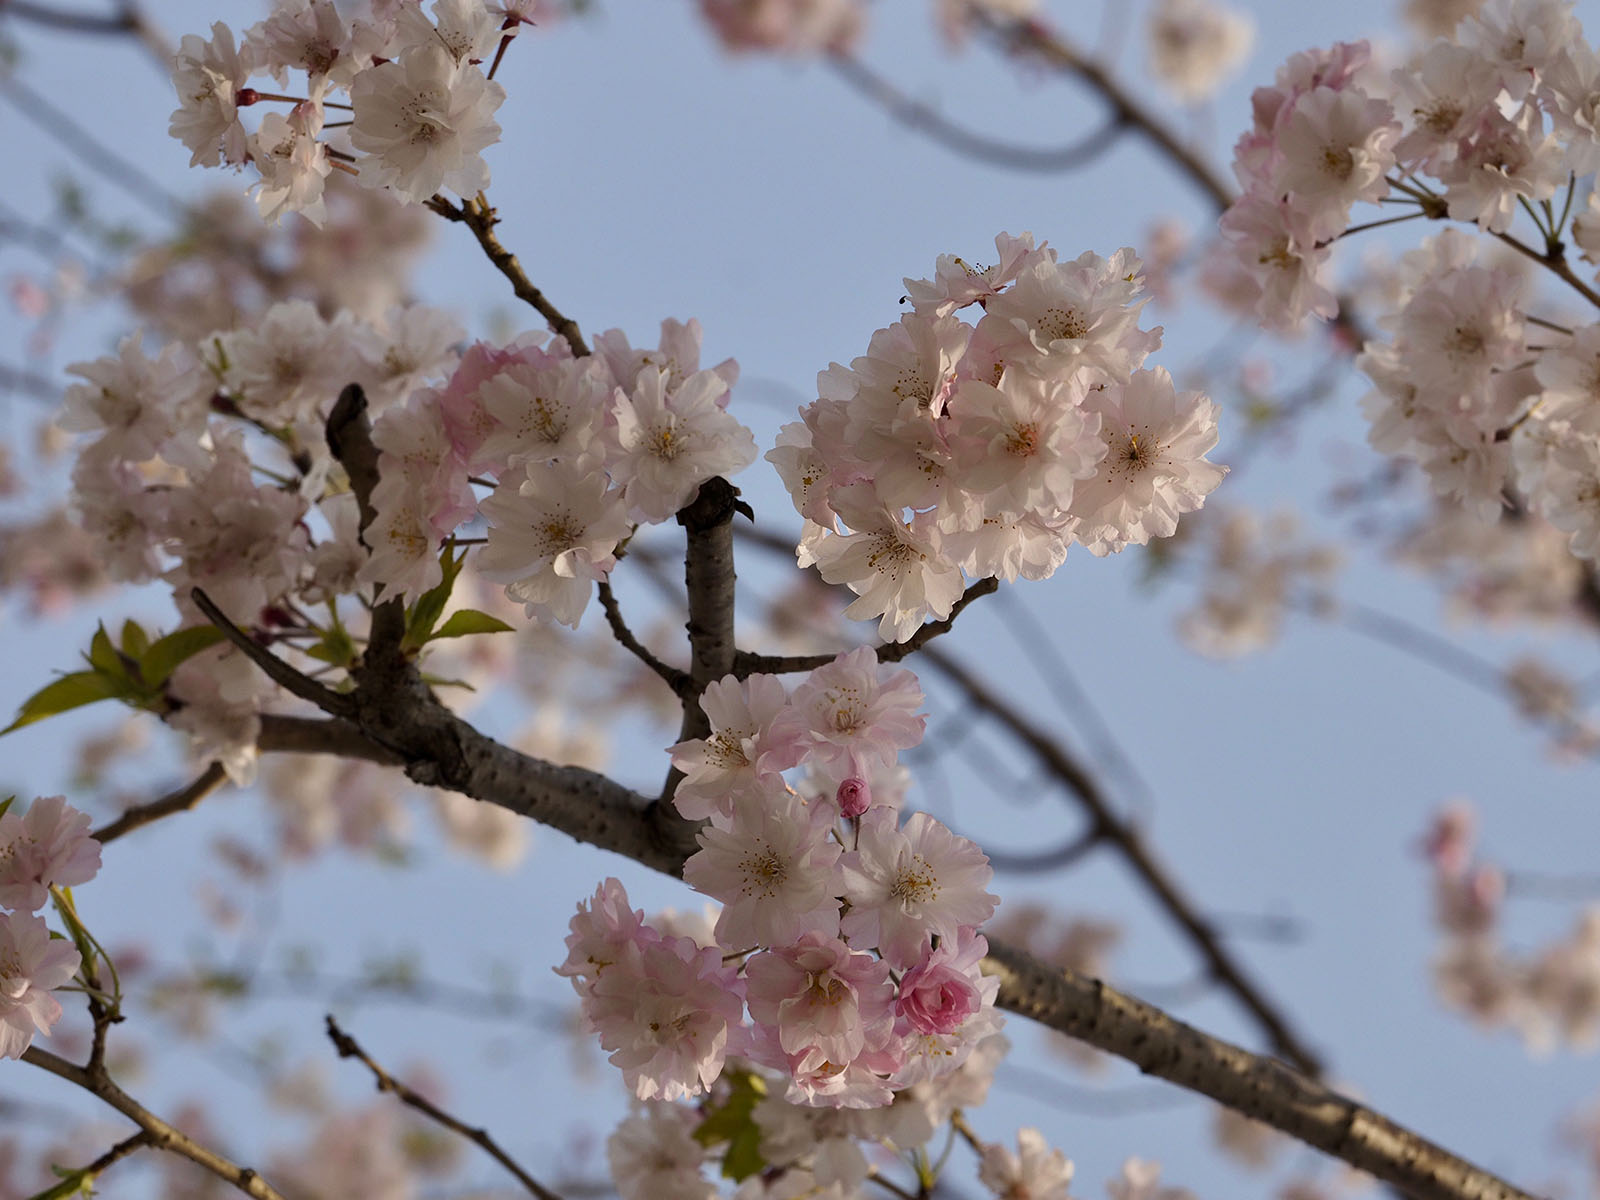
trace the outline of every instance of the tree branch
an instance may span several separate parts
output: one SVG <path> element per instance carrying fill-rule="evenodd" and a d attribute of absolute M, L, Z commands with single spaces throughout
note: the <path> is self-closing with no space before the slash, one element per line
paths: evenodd
<path fill-rule="evenodd" d="M 117 1086 L 103 1068 L 92 1070 L 80 1067 L 40 1047 L 31 1046 L 23 1052 L 22 1059 L 88 1091 L 137 1124 L 151 1146 L 189 1159 L 255 1200 L 286 1200 L 281 1194 L 252 1169 L 241 1167 L 192 1139 L 145 1108 Z"/>
<path fill-rule="evenodd" d="M 975 707 L 995 717 L 1030 750 L 1048 772 L 1068 786 L 1090 817 L 1091 829 L 1085 836 L 1095 836 L 1113 846 L 1181 929 L 1205 963 L 1208 971 L 1246 1007 L 1265 1033 L 1274 1052 L 1313 1076 L 1321 1072 L 1320 1058 L 1309 1049 L 1228 950 L 1209 921 L 1202 917 L 1163 865 L 1159 863 L 1135 827 L 1119 818 L 1095 778 L 1062 748 L 1058 742 L 987 685 L 978 675 L 936 648 L 926 651 L 924 660 L 955 684 Z"/>
<path fill-rule="evenodd" d="M 203 614 L 242 653 L 258 665 L 268 677 L 294 695 L 335 716 L 348 717 L 355 712 L 355 702 L 350 696 L 335 692 L 289 665 L 253 640 L 246 632 L 232 622 L 201 588 L 190 589 L 190 597 Z"/>
<path fill-rule="evenodd" d="M 1104 152 L 1130 127 L 1117 112 L 1099 128 L 1065 146 L 1046 148 L 1021 146 L 980 135 L 950 121 L 933 108 L 904 94 L 858 59 L 844 52 L 835 52 L 827 60 L 837 75 L 854 89 L 882 107 L 895 120 L 969 159 L 1013 169 L 1037 172 L 1059 172 L 1079 168 Z"/>
<path fill-rule="evenodd" d="M 1532 1196 L 1357 1103 L 1271 1059 L 1261 1058 L 1176 1020 L 1160 1010 L 1086 976 L 1047 967 L 1022 952 L 993 941 L 983 969 L 1001 980 L 1000 1005 L 1133 1063 L 1143 1071 L 1205 1095 L 1230 1108 L 1261 1121 L 1393 1185 L 1416 1200 L 1535 1200 Z"/>
<path fill-rule="evenodd" d="M 129 809 L 119 817 L 92 833 L 92 837 L 105 845 L 137 829 L 173 814 L 191 810 L 226 781 L 226 772 L 220 763 L 212 761 L 193 782 L 152 802 Z"/>
<path fill-rule="evenodd" d="M 616 640 L 660 678 L 681 698 L 693 687 L 689 674 L 662 661 L 640 642 L 626 623 L 614 592 L 607 580 L 600 580 L 597 586 L 598 596 L 609 626 Z"/>
<path fill-rule="evenodd" d="M 326 422 L 325 437 L 331 453 L 345 469 L 358 504 L 358 535 L 363 545 L 371 550 L 365 535 L 376 515 L 371 497 L 379 481 L 379 452 L 372 438 L 367 402 L 361 385 L 352 382 L 342 390 Z M 402 597 L 394 596 L 377 604 L 373 610 L 367 657 L 397 656 L 405 630 L 405 609 Z"/>
<path fill-rule="evenodd" d="M 365 1052 L 352 1036 L 345 1032 L 331 1014 L 325 1017 L 327 1034 L 341 1058 L 356 1058 L 373 1074 L 378 1092 L 388 1092 L 437 1123 L 475 1143 L 513 1175 L 528 1193 L 542 1200 L 562 1200 L 559 1196 L 542 1185 L 530 1175 L 495 1142 L 485 1129 L 468 1125 L 441 1109 L 409 1086 L 397 1080 Z"/>
<path fill-rule="evenodd" d="M 433 211 L 451 221 L 465 224 L 472 232 L 490 261 L 511 283 L 516 296 L 534 308 L 544 317 L 553 331 L 564 338 L 577 356 L 586 356 L 591 352 L 582 335 L 578 324 L 561 312 L 527 276 L 516 257 L 502 245 L 493 230 L 499 219 L 480 192 L 479 198 L 465 200 L 458 206 L 442 195 L 436 195 L 424 203 Z"/>
<path fill-rule="evenodd" d="M 260 733 L 257 738 L 257 749 L 261 752 L 314 753 L 331 754 L 360 759 L 388 766 L 405 766 L 405 760 L 400 754 L 371 740 L 354 724 L 346 720 L 311 718 L 262 713 Z"/>
<path fill-rule="evenodd" d="M 977 18 L 1007 52 L 1028 54 L 1062 72 L 1074 75 L 1099 94 L 1113 112 L 1117 125 L 1134 130 L 1165 156 L 1219 212 L 1233 204 L 1234 191 L 1225 178 L 1180 139 L 1159 117 L 1119 84 L 1102 64 L 1081 52 L 1039 20 L 1026 18 L 1008 23 L 979 13 Z"/>
<path fill-rule="evenodd" d="M 962 611 L 975 600 L 998 591 L 999 581 L 995 576 L 979 580 L 968 586 L 961 598 L 957 600 L 947 618 L 922 625 L 905 642 L 880 644 L 875 649 L 879 663 L 896 663 L 922 649 L 930 640 L 950 631 Z M 760 655 L 741 652 L 737 655 L 735 671 L 742 678 L 758 673 L 779 674 L 814 670 L 833 661 L 838 654 L 778 656 Z"/>

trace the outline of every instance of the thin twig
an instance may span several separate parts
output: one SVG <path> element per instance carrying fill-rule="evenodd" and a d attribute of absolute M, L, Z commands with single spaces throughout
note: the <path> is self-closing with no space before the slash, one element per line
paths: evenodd
<path fill-rule="evenodd" d="M 331 715 L 350 718 L 356 711 L 355 701 L 349 696 L 335 692 L 286 663 L 261 646 L 227 617 L 202 589 L 197 587 L 190 590 L 191 599 L 212 624 L 216 626 L 238 650 L 253 661 L 273 680 L 292 694 L 313 704 Z"/>
<path fill-rule="evenodd" d="M 412 1088 L 396 1079 L 362 1049 L 355 1039 L 340 1027 L 330 1013 L 325 1017 L 327 1034 L 341 1058 L 355 1058 L 365 1065 L 373 1075 L 378 1091 L 392 1094 L 403 1103 L 422 1113 L 437 1123 L 475 1143 L 513 1175 L 528 1193 L 542 1200 L 562 1200 L 559 1196 L 542 1185 L 530 1175 L 498 1145 L 485 1129 L 468 1125 L 441 1109 Z"/>
<path fill-rule="evenodd" d="M 22 1060 L 40 1068 L 91 1093 L 134 1122 L 145 1133 L 150 1146 L 187 1158 L 255 1200 L 286 1200 L 283 1196 L 253 1169 L 241 1167 L 193 1139 L 151 1112 L 116 1085 L 104 1068 L 90 1069 L 78 1066 L 40 1047 L 31 1046 L 22 1053 Z"/>
<path fill-rule="evenodd" d="M 860 93 L 881 106 L 891 117 L 912 129 L 924 133 L 943 146 L 976 161 L 1030 172 L 1061 172 L 1079 168 L 1105 152 L 1130 127 L 1115 114 L 1095 131 L 1065 146 L 1045 148 L 1021 146 L 975 133 L 959 126 L 928 105 L 911 98 L 853 56 L 839 51 L 827 59 L 837 75 Z"/>
<path fill-rule="evenodd" d="M 689 674 L 662 661 L 636 638 L 623 617 L 614 591 L 607 580 L 600 580 L 597 587 L 599 599 L 609 625 L 617 641 L 658 676 L 679 696 L 685 695 L 692 686 Z"/>
<path fill-rule="evenodd" d="M 565 339 L 576 356 L 587 356 L 590 352 L 577 323 L 560 311 L 527 276 L 515 255 L 504 247 L 494 232 L 498 219 L 496 211 L 482 198 L 465 200 L 458 206 L 442 195 L 436 195 L 424 204 L 433 211 L 449 220 L 465 224 L 472 232 L 493 265 L 511 282 L 515 294 L 543 315 L 553 331 Z"/>
<path fill-rule="evenodd" d="M 881 644 L 874 647 L 879 663 L 898 662 L 921 650 L 929 641 L 948 632 L 962 612 L 976 599 L 996 592 L 1000 581 L 993 576 L 977 581 L 968 586 L 944 619 L 926 623 L 920 627 L 904 642 Z M 736 659 L 735 671 L 742 678 L 755 673 L 780 674 L 815 670 L 832 662 L 838 657 L 837 653 L 784 656 L 762 655 L 740 652 Z M 762 541 L 761 535 L 751 534 L 752 539 Z M 768 540 L 762 544 L 776 545 Z"/>
<path fill-rule="evenodd" d="M 1549 253 L 1543 253 L 1509 234 L 1502 232 L 1493 235 L 1500 241 L 1531 260 L 1543 266 L 1579 293 L 1595 307 L 1600 308 L 1600 293 L 1577 277 L 1571 269 L 1559 242 L 1553 244 Z"/>
<path fill-rule="evenodd" d="M 73 1181 L 85 1195 L 93 1194 L 91 1189 L 98 1176 L 118 1161 L 143 1148 L 154 1145 L 149 1132 L 141 1131 L 117 1143 L 85 1167 L 68 1170 L 58 1167 L 53 1168 L 64 1182 Z"/>
<path fill-rule="evenodd" d="M 149 803 L 130 808 L 119 817 L 92 833 L 92 837 L 105 845 L 134 830 L 176 813 L 191 810 L 226 781 L 226 771 L 220 763 L 212 761 L 198 777 L 189 784 Z"/>

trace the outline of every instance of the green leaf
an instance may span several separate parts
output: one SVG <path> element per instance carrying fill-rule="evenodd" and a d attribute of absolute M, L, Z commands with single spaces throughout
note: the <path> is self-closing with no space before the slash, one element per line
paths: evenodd
<path fill-rule="evenodd" d="M 140 670 L 144 683 L 152 689 L 158 689 L 165 684 L 175 669 L 189 658 L 223 640 L 224 636 L 220 630 L 210 624 L 182 629 L 157 639 L 140 658 Z"/>
<path fill-rule="evenodd" d="M 305 653 L 311 657 L 337 666 L 348 667 L 354 662 L 357 655 L 355 642 L 342 626 L 336 626 L 326 631 L 321 640 L 305 649 Z"/>
<path fill-rule="evenodd" d="M 52 1171 L 63 1178 L 61 1182 L 31 1196 L 28 1200 L 68 1200 L 74 1196 L 91 1197 L 95 1194 L 92 1186 L 96 1177 L 85 1169 L 68 1170 L 52 1164 Z"/>
<path fill-rule="evenodd" d="M 126 669 L 102 623 L 93 637 L 87 657 L 91 665 L 99 672 L 114 678 L 126 676 Z"/>
<path fill-rule="evenodd" d="M 753 1117 L 753 1108 L 767 1093 L 766 1083 L 752 1072 L 725 1073 L 723 1079 L 731 1079 L 732 1089 L 727 1099 L 722 1105 L 711 1110 L 694 1132 L 693 1137 L 706 1147 L 727 1143 L 723 1156 L 722 1176 L 738 1182 L 760 1172 L 767 1165 L 760 1152 L 761 1132 Z"/>
<path fill-rule="evenodd" d="M 136 660 L 142 659 L 149 646 L 149 637 L 138 623 L 130 619 L 125 621 L 122 630 L 122 640 L 121 649 L 124 654 Z"/>
<path fill-rule="evenodd" d="M 22 703 L 13 722 L 0 732 L 1 735 L 63 712 L 117 696 L 119 691 L 116 681 L 96 671 L 84 671 L 64 675 L 41 689 Z"/>
<path fill-rule="evenodd" d="M 11 807 L 15 801 L 16 795 L 10 795 L 0 802 L 0 817 L 3 817 Z"/>
<path fill-rule="evenodd" d="M 495 616 L 478 610 L 462 609 L 451 615 L 430 637 L 429 641 L 483 633 L 508 632 L 513 631 L 513 627 Z"/>
<path fill-rule="evenodd" d="M 419 597 L 407 614 L 406 630 L 402 642 L 402 650 L 413 653 L 428 641 L 449 599 L 465 558 L 465 552 L 458 558 L 453 554 L 453 543 L 448 542 L 441 548 L 440 559 L 442 578 L 440 583 Z"/>

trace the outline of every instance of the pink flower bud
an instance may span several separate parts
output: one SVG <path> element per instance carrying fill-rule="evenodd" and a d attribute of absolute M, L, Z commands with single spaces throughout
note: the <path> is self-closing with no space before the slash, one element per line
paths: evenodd
<path fill-rule="evenodd" d="M 923 1034 L 946 1034 L 954 1031 L 983 1006 L 980 994 L 971 979 L 964 973 L 950 966 L 938 951 L 934 951 L 901 979 L 896 1006 L 897 1013 Z"/>
<path fill-rule="evenodd" d="M 870 789 L 866 781 L 857 777 L 852 777 L 844 780 L 837 789 L 836 800 L 844 817 L 852 819 L 859 817 L 870 808 L 872 801 Z"/>

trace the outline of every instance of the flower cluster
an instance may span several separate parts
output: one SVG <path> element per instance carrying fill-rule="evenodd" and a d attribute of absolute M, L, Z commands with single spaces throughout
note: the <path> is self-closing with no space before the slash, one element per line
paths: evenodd
<path fill-rule="evenodd" d="M 1152 8 L 1145 27 L 1152 75 L 1180 101 L 1193 105 L 1210 97 L 1249 55 L 1255 40 L 1255 24 L 1248 15 L 1202 0 L 1160 0 Z"/>
<path fill-rule="evenodd" d="M 792 1104 L 871 1109 L 888 1104 L 897 1092 L 953 1071 L 1000 1023 L 991 1005 L 998 985 L 978 972 L 988 944 L 976 928 L 992 915 L 998 899 L 983 890 L 992 875 L 982 851 L 923 812 L 901 822 L 893 789 L 874 785 L 892 778 L 898 753 L 922 739 L 921 693 L 911 672 L 882 667 L 865 647 L 812 672 L 790 695 L 775 676 L 729 677 L 708 688 L 703 703 L 712 733 L 671 747 L 674 764 L 685 773 L 674 799 L 683 817 L 709 820 L 684 868 L 685 882 L 722 903 L 709 945 L 661 931 L 629 908 L 621 884 L 609 879 L 573 920 L 561 974 L 573 977 L 587 1018 L 639 1099 L 675 1099 L 709 1090 L 732 1053 L 782 1074 Z M 783 776 L 803 771 L 794 787 Z"/>
<path fill-rule="evenodd" d="M 1217 442 L 1216 405 L 1198 392 L 1178 392 L 1165 369 L 1141 369 L 1162 336 L 1137 324 L 1143 303 L 1140 261 L 1126 248 L 1106 259 L 1088 252 L 1068 264 L 1028 236 L 999 235 L 997 264 L 980 270 L 951 255 L 940 257 L 934 279 L 905 281 L 915 311 L 873 335 L 866 355 L 819 374 L 819 398 L 783 429 L 768 458 L 777 467 L 806 526 L 799 550 L 800 565 L 817 565 L 824 580 L 847 585 L 860 597 L 845 612 L 855 618 L 879 617 L 882 636 L 903 641 L 928 616 L 947 618 L 968 577 L 1050 577 L 1075 541 L 1099 556 L 1175 532 L 1180 514 L 1199 508 L 1226 471 L 1203 457 Z M 957 314 L 975 303 L 984 313 L 974 326 Z"/>
<path fill-rule="evenodd" d="M 753 435 L 725 410 L 739 368 L 732 360 L 700 370 L 700 324 L 664 321 L 659 349 L 634 350 L 619 330 L 601 334 L 593 356 L 575 357 L 564 340 L 526 337 L 505 348 L 473 345 L 443 388 L 420 391 L 384 416 L 374 428 L 382 478 L 372 497 L 377 516 L 366 537 L 374 552 L 360 579 L 414 595 L 440 582 L 439 548 L 463 520 L 480 511 L 488 523 L 487 544 L 475 560 L 480 575 L 498 583 L 531 615 L 575 627 L 594 587 L 615 565 L 614 550 L 639 524 L 662 522 L 691 500 L 704 480 L 744 469 L 757 456 Z M 495 479 L 493 494 L 477 502 L 471 480 Z"/>
<path fill-rule="evenodd" d="M 52 991 L 68 982 L 78 970 L 82 958 L 69 940 L 53 940 L 43 917 L 38 914 L 53 887 L 69 887 L 88 882 L 99 872 L 100 844 L 89 836 L 89 818 L 57 796 L 38 798 L 21 814 L 8 805 L 0 813 L 0 905 L 13 911 L 0 913 L 0 1058 L 19 1058 L 37 1033 L 47 1036 L 63 1012 Z"/>
<path fill-rule="evenodd" d="M 1286 610 L 1296 601 L 1319 612 L 1333 608 L 1329 585 L 1341 561 L 1336 548 L 1303 542 L 1292 514 L 1280 513 L 1264 522 L 1248 510 L 1226 511 L 1213 518 L 1210 509 L 1201 528 L 1207 542 L 1204 578 L 1195 604 L 1179 618 L 1179 632 L 1190 648 L 1212 657 L 1232 657 L 1256 651 L 1276 640 Z"/>
<path fill-rule="evenodd" d="M 1583 1050 L 1600 1044 L 1600 910 L 1592 906 L 1580 915 L 1570 935 L 1532 954 L 1518 952 L 1502 944 L 1498 924 L 1508 882 L 1499 867 L 1474 861 L 1474 814 L 1468 805 L 1458 802 L 1438 812 L 1422 845 L 1434 872 L 1435 920 L 1445 941 L 1434 963 L 1435 981 L 1445 1002 L 1486 1026 L 1508 1026 L 1518 1031 L 1533 1048 L 1547 1050 L 1564 1040 Z"/>
<path fill-rule="evenodd" d="M 701 371 L 699 323 L 664 322 L 659 346 L 635 350 L 619 330 L 599 335 L 594 355 L 575 357 L 565 341 L 530 333 L 501 348 L 479 342 L 458 353 L 463 331 L 448 315 L 419 305 L 392 309 L 380 322 L 324 317 L 306 300 L 275 303 L 252 325 L 149 351 L 138 334 L 123 340 L 115 355 L 68 368 L 84 380 L 67 391 L 63 426 L 87 434 L 74 473 L 73 504 L 106 572 L 115 580 L 170 583 L 186 624 L 204 623 L 189 594 L 198 586 L 234 619 L 280 629 L 300 622 L 294 613 L 381 585 L 388 595 L 417 595 L 442 581 L 441 547 L 466 520 L 486 519 L 487 541 L 474 564 L 531 615 L 576 626 L 594 586 L 614 565 L 614 550 L 640 523 L 667 520 L 711 476 L 736 472 L 756 458 L 752 434 L 725 410 L 738 366 L 731 360 Z M 253 771 L 257 713 L 274 688 L 244 656 L 222 646 L 184 664 L 171 676 L 169 694 L 182 706 L 169 718 L 243 781 Z M 363 535 L 356 501 L 323 432 L 336 396 L 351 382 L 362 385 L 373 412 L 381 478 L 371 497 L 377 516 Z"/>
<path fill-rule="evenodd" d="M 1246 190 L 1220 223 L 1233 257 L 1227 292 L 1248 302 L 1267 326 L 1295 325 L 1309 313 L 1330 317 L 1337 309 L 1324 274 L 1330 243 L 1347 231 L 1355 202 L 1414 203 L 1420 215 L 1469 223 L 1504 238 L 1519 210 L 1532 214 L 1552 260 L 1562 257 L 1555 193 L 1600 166 L 1600 126 L 1594 118 L 1600 63 L 1566 0 L 1496 0 L 1464 20 L 1454 34 L 1419 51 L 1383 86 L 1370 79 L 1365 42 L 1295 55 L 1253 99 L 1254 127 L 1238 143 L 1234 167 Z M 1406 256 L 1390 288 L 1393 309 L 1377 322 L 1389 337 L 1368 341 L 1358 363 L 1375 385 L 1366 402 L 1375 448 L 1419 462 L 1437 492 L 1492 522 L 1511 495 L 1569 536 L 1571 553 L 1594 561 L 1600 550 L 1600 428 L 1592 412 L 1600 386 L 1600 327 L 1531 316 L 1528 281 L 1521 271 L 1481 260 L 1475 240 L 1449 228 Z M 1591 195 L 1589 210 L 1574 221 L 1573 240 L 1588 251 L 1600 205 Z"/>
<path fill-rule="evenodd" d="M 479 65 L 505 45 L 542 5 L 538 0 L 434 0 L 431 20 L 417 0 L 374 6 L 367 20 L 343 18 L 332 0 L 278 0 L 271 15 L 238 38 L 224 22 L 213 24 L 210 38 L 185 35 L 172 65 L 178 103 L 169 130 L 192 151 L 191 165 L 254 165 L 259 175 L 255 198 L 263 216 L 274 219 L 293 210 L 320 224 L 324 217 L 324 181 L 337 165 L 368 186 L 387 188 L 406 201 L 424 201 L 444 188 L 469 197 L 488 185 L 489 173 L 481 152 L 499 139 L 500 128 L 493 118 L 506 93 Z M 253 132 L 245 127 L 240 112 L 264 101 L 283 101 L 293 106 L 286 112 L 266 112 Z M 282 88 L 293 73 L 304 78 L 304 95 L 288 96 L 251 86 L 258 76 L 269 76 Z M 327 108 L 351 110 L 347 130 L 324 130 Z"/>

